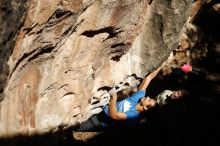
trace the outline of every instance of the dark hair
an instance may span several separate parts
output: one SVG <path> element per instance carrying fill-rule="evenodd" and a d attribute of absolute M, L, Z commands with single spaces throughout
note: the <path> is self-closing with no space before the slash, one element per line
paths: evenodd
<path fill-rule="evenodd" d="M 181 90 L 183 94 L 183 96 L 185 96 L 189 95 L 189 92 L 185 89 L 181 89 Z"/>
<path fill-rule="evenodd" d="M 145 116 L 145 114 L 148 115 L 152 113 L 154 113 L 158 110 L 159 106 L 159 105 L 156 101 L 155 106 L 152 107 L 147 109 L 148 110 L 143 110 L 145 111 L 140 113 L 143 113 Z"/>
<path fill-rule="evenodd" d="M 143 112 L 141 112 L 141 118 L 144 118 L 148 120 L 146 121 L 152 122 L 150 121 L 154 121 L 155 117 L 157 117 L 157 116 L 159 109 L 159 105 L 157 102 L 156 105 L 154 107 L 150 108 L 147 110 Z"/>

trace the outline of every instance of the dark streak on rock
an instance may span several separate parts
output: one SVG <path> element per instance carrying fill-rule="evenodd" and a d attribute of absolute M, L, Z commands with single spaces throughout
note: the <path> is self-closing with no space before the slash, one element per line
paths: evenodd
<path fill-rule="evenodd" d="M 134 77 L 135 79 L 140 81 L 141 79 L 142 81 L 142 78 L 137 76 L 136 74 L 132 74 L 126 78 L 130 77 Z"/>
<path fill-rule="evenodd" d="M 24 28 L 23 31 L 26 31 L 25 34 L 29 34 L 38 24 L 37 23 L 32 26 L 33 27 L 28 28 Z"/>
<path fill-rule="evenodd" d="M 65 94 L 61 97 L 59 98 L 61 99 L 66 96 L 69 95 L 75 95 L 75 93 L 71 92 L 69 92 Z"/>
<path fill-rule="evenodd" d="M 35 51 L 39 49 L 37 49 L 30 52 L 22 54 L 24 55 L 20 58 L 20 60 L 19 58 L 17 62 L 12 70 L 12 72 L 8 75 L 11 76 L 12 74 L 23 60 L 26 58 L 27 58 L 36 52 L 38 51 Z M 29 57 L 28 61 L 32 60 L 38 56 L 42 54 L 51 52 L 54 48 L 53 46 L 49 45 L 46 46 L 40 49 L 42 50 L 40 51 L 36 54 L 30 58 Z"/>
<path fill-rule="evenodd" d="M 28 63 L 29 62 L 34 59 L 38 58 L 38 56 L 48 53 L 51 53 L 54 48 L 54 46 L 50 45 L 46 45 L 48 46 L 43 47 L 40 51 L 28 59 Z"/>
<path fill-rule="evenodd" d="M 115 48 L 120 46 L 124 46 L 126 44 L 122 43 L 117 43 L 119 44 L 115 44 L 111 46 L 111 48 Z"/>
<path fill-rule="evenodd" d="M 107 90 L 108 91 L 112 89 L 113 88 L 108 86 L 104 86 L 99 88 L 98 87 L 97 91 L 103 90 Z"/>
<path fill-rule="evenodd" d="M 111 58 L 111 60 L 116 61 L 116 62 L 120 61 L 121 56 L 125 54 L 122 52 L 121 53 Z"/>
<path fill-rule="evenodd" d="M 61 22 L 61 20 L 65 19 L 73 15 L 74 14 L 70 11 L 66 11 L 59 9 L 58 8 L 48 20 L 46 23 L 45 27 L 51 27 Z"/>
<path fill-rule="evenodd" d="M 120 32 L 116 32 L 114 27 L 110 26 L 109 27 L 105 27 L 97 30 L 91 30 L 85 31 L 80 35 L 83 35 L 89 37 L 94 37 L 96 35 L 103 33 L 108 33 L 109 35 L 107 39 L 112 38 L 116 36 L 117 36 L 118 33 L 120 33 Z"/>

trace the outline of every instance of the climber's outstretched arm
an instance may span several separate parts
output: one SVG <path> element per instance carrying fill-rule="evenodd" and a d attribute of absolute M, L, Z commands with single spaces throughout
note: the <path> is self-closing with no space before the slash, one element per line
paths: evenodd
<path fill-rule="evenodd" d="M 147 76 L 145 77 L 141 84 L 139 88 L 139 90 L 146 90 L 148 86 L 152 79 L 154 79 L 160 71 L 163 65 L 161 65 L 161 66 L 152 72 Z"/>

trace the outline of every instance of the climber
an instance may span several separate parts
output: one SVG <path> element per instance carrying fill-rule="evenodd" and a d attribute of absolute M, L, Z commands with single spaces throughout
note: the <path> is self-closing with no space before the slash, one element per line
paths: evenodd
<path fill-rule="evenodd" d="M 160 67 L 155 70 L 145 77 L 143 81 L 140 85 L 138 91 L 131 96 L 127 98 L 120 101 L 117 101 L 117 91 L 114 87 L 113 89 L 109 91 L 111 97 L 110 101 L 108 105 L 104 107 L 103 111 L 101 114 L 92 116 L 88 121 L 81 123 L 79 129 L 75 130 L 78 131 L 95 131 L 98 129 L 104 129 L 118 124 L 129 125 L 127 126 L 133 125 L 135 126 L 139 124 L 140 118 L 142 113 L 148 111 L 154 107 L 159 104 L 162 105 L 166 104 L 167 99 L 175 100 L 180 98 L 186 94 L 185 90 L 173 91 L 168 92 L 161 94 L 154 99 L 152 99 L 149 97 L 145 97 L 145 91 L 147 88 L 149 84 L 157 75 L 160 71 L 163 66 L 163 63 Z"/>
<path fill-rule="evenodd" d="M 136 120 L 140 115 L 140 113 L 148 110 L 156 105 L 156 101 L 155 100 L 148 97 L 145 97 L 145 91 L 147 88 L 152 79 L 158 74 L 162 67 L 161 65 L 159 68 L 152 72 L 147 76 L 145 77 L 143 81 L 139 87 L 139 90 L 130 97 L 118 102 L 117 101 L 117 95 L 114 89 L 112 90 L 114 91 L 110 91 L 110 95 L 112 96 L 110 100 L 109 105 L 104 108 L 104 112 L 111 118 L 115 120 L 131 120 L 129 119 Z"/>
<path fill-rule="evenodd" d="M 152 79 L 154 79 L 156 76 L 160 71 L 163 66 L 163 65 L 157 69 L 149 74 L 149 75 L 145 77 L 139 88 L 139 90 L 130 97 L 118 102 L 117 101 L 117 96 L 116 91 L 113 87 L 113 90 L 110 91 L 110 95 L 113 97 L 110 100 L 109 105 L 104 108 L 104 110 L 105 114 L 109 116 L 112 119 L 119 121 L 127 120 L 135 123 L 138 119 L 141 113 L 147 111 L 158 104 L 161 105 L 165 105 L 167 100 L 176 100 L 181 98 L 182 97 L 187 95 L 188 93 L 187 91 L 182 89 L 177 91 L 166 90 L 160 94 L 154 99 L 153 99 L 149 97 L 145 97 L 145 91 L 147 88 Z"/>

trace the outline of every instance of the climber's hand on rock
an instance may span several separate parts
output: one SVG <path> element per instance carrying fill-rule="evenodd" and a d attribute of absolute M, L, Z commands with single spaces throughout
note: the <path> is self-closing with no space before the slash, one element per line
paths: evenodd
<path fill-rule="evenodd" d="M 114 88 L 116 87 L 112 88 L 109 92 L 109 94 L 113 97 L 117 96 L 117 90 Z"/>

